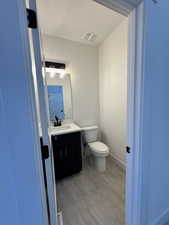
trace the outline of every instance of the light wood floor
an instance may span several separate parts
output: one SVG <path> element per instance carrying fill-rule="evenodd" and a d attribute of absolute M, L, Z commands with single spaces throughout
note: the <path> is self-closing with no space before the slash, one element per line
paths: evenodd
<path fill-rule="evenodd" d="M 84 164 L 83 172 L 68 178 L 66 178 L 58 182 L 57 186 L 58 206 L 61 211 L 62 209 L 63 217 L 63 221 L 64 225 L 124 225 L 124 188 L 125 174 L 123 169 L 121 169 L 111 157 L 107 157 L 107 168 L 106 172 L 102 173 L 97 172 L 92 166 L 91 160 L 87 159 Z"/>

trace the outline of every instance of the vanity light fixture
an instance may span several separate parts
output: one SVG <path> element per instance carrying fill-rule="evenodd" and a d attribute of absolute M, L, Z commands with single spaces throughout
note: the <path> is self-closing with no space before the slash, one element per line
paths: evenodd
<path fill-rule="evenodd" d="M 65 69 L 66 67 L 64 63 L 59 63 L 46 61 L 45 63 L 46 71 L 47 72 L 49 73 L 51 78 L 55 78 L 53 77 L 58 76 L 63 79 L 65 75 Z"/>

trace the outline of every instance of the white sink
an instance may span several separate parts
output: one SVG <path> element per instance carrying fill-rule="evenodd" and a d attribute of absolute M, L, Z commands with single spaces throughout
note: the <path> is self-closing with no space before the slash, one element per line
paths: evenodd
<path fill-rule="evenodd" d="M 64 130 L 71 129 L 71 126 L 69 125 L 64 125 L 60 126 L 50 128 L 53 130 Z"/>
<path fill-rule="evenodd" d="M 69 133 L 81 131 L 82 130 L 79 126 L 74 123 L 69 123 L 71 124 L 64 124 L 61 126 L 53 127 L 49 127 L 49 134 L 52 135 L 57 135 Z"/>

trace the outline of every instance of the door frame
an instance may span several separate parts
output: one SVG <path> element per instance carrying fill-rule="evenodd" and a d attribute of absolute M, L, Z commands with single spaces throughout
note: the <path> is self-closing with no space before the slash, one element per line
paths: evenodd
<path fill-rule="evenodd" d="M 128 63 L 127 86 L 127 91 L 128 95 L 127 104 L 127 117 L 128 123 L 127 128 L 128 138 L 127 143 L 131 149 L 131 153 L 126 155 L 127 161 L 126 170 L 127 168 L 126 185 L 126 202 L 125 206 L 126 218 L 126 225 L 140 225 L 141 201 L 141 184 L 142 158 L 140 148 L 141 150 L 142 125 L 142 118 L 141 107 L 143 103 L 143 90 L 142 85 L 143 81 L 142 64 L 142 57 L 143 45 L 142 47 L 143 39 L 143 30 L 144 8 L 144 3 L 142 2 L 135 6 L 131 11 L 128 16 L 129 20 L 128 53 Z M 99 0 L 99 3 L 106 6 L 106 0 Z"/>
<path fill-rule="evenodd" d="M 125 225 L 141 225 L 141 209 L 142 203 L 141 196 L 142 178 L 141 180 L 142 162 L 141 142 L 142 138 L 142 123 L 143 119 L 142 116 L 143 94 L 143 75 L 142 70 L 143 62 L 142 57 L 143 57 L 144 19 L 144 0 L 140 0 L 134 5 L 132 5 L 130 9 L 130 4 L 117 0 L 110 1 L 108 0 L 93 0 L 124 15 L 128 17 L 128 57 L 127 88 L 127 130 L 126 128 L 127 136 L 127 144 L 130 148 L 130 154 L 126 153 L 126 185 L 125 189 L 126 193 L 125 198 Z"/>
<path fill-rule="evenodd" d="M 129 46 L 128 57 L 129 59 L 128 70 L 128 118 L 129 122 L 128 127 L 128 144 L 131 148 L 131 154 L 127 154 L 127 168 L 126 191 L 126 204 L 125 208 L 126 216 L 126 225 L 140 225 L 141 199 L 141 172 L 142 158 L 140 148 L 141 150 L 142 124 L 142 118 L 141 107 L 143 103 L 142 100 L 143 92 L 142 85 L 143 81 L 142 64 L 142 55 L 143 29 L 143 19 L 144 15 L 143 3 L 140 3 L 137 7 L 130 12 L 129 17 L 129 28 L 130 32 L 129 39 Z M 25 37 L 25 29 L 23 29 L 23 25 L 26 25 L 20 22 L 21 30 L 21 34 L 23 38 L 25 45 L 26 51 L 28 51 L 27 41 L 27 37 Z M 19 10 L 21 15 L 25 17 L 22 6 L 18 5 Z M 37 157 L 37 165 L 39 165 L 39 160 Z M 30 91 L 31 93 L 31 85 L 29 85 Z M 30 63 L 28 59 L 28 64 L 30 67 Z M 44 201 L 44 197 L 42 194 L 42 198 Z M 30 73 L 29 68 L 27 73 Z M 106 0 L 99 0 L 103 2 Z M 104 5 L 106 6 L 106 2 Z"/>

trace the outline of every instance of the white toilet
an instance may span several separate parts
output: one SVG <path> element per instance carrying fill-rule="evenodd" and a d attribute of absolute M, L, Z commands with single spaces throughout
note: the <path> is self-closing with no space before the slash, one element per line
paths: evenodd
<path fill-rule="evenodd" d="M 85 139 L 90 149 L 92 154 L 94 157 L 94 162 L 95 166 L 98 171 L 102 172 L 106 170 L 106 158 L 109 154 L 109 148 L 104 143 L 97 141 L 98 129 L 98 127 L 96 126 L 91 126 L 89 127 L 85 127 L 83 128 L 85 136 Z"/>

